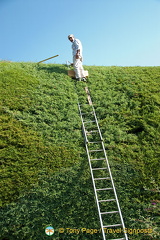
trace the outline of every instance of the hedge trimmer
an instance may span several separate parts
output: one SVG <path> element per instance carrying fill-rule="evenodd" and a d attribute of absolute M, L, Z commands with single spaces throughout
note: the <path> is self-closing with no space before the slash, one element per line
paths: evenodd
<path fill-rule="evenodd" d="M 56 55 L 54 56 L 53 56 L 49 58 L 43 60 L 39 62 L 38 63 L 38 64 L 48 60 L 56 57 L 60 55 Z"/>

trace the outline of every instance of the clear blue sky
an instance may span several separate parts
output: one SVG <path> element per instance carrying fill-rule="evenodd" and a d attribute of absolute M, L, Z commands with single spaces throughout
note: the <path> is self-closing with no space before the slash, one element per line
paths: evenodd
<path fill-rule="evenodd" d="M 59 54 L 59 57 L 53 59 L 45 63 L 57 63 L 64 64 L 67 60 L 72 61 L 71 43 L 67 39 L 68 34 L 73 33 L 77 38 L 81 40 L 83 47 L 84 65 L 115 66 L 160 66 L 160 0 L 68 0 L 0 0 L 0 59 L 3 60 L 30 62 L 37 62 L 54 55 Z"/>

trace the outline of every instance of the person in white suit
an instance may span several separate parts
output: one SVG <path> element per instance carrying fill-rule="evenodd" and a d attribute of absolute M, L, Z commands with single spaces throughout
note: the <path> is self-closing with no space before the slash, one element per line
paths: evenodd
<path fill-rule="evenodd" d="M 75 38 L 73 34 L 70 34 L 68 37 L 68 38 L 72 44 L 73 61 L 73 63 L 76 79 L 79 81 L 86 81 L 86 80 L 83 67 L 82 62 L 83 57 L 82 56 L 82 44 L 80 40 Z"/>

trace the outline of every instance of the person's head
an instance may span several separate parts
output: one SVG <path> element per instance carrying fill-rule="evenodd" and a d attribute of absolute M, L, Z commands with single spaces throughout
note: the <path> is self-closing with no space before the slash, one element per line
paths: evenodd
<path fill-rule="evenodd" d="M 72 34 L 71 33 L 68 37 L 68 38 L 72 43 L 74 40 L 74 35 Z"/>

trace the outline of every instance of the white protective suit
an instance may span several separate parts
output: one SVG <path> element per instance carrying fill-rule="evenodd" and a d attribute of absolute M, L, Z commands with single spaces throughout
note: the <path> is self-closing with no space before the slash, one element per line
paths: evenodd
<path fill-rule="evenodd" d="M 82 45 L 79 39 L 74 39 L 72 43 L 73 57 L 73 63 L 75 74 L 77 79 L 82 78 L 84 78 L 85 77 L 84 72 L 83 66 L 82 63 Z M 77 60 L 76 57 L 77 50 L 80 50 L 79 58 Z"/>

